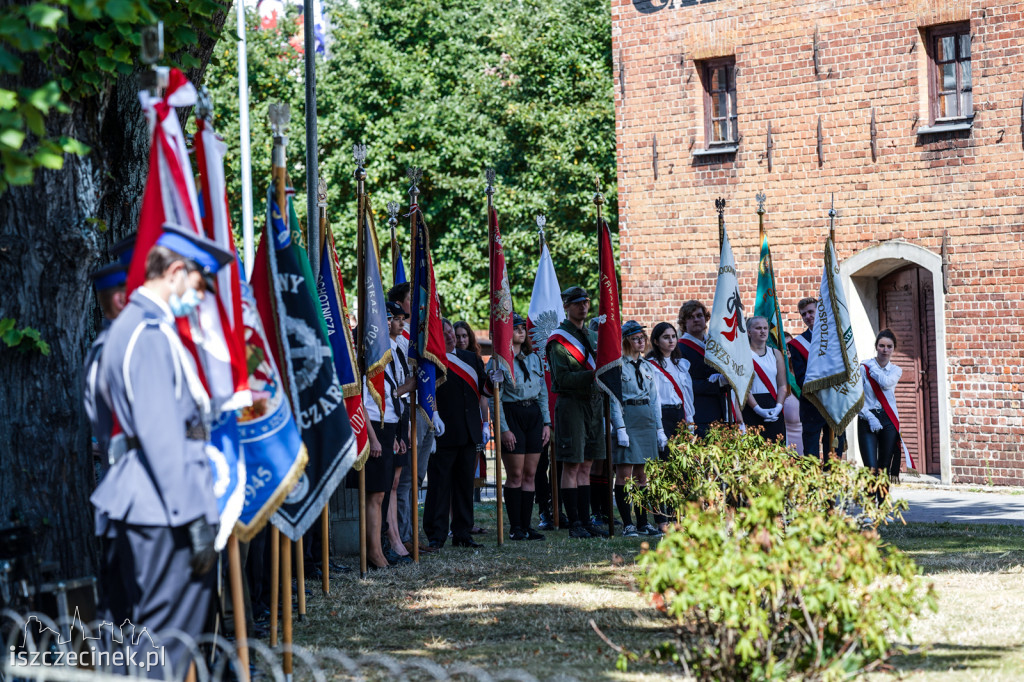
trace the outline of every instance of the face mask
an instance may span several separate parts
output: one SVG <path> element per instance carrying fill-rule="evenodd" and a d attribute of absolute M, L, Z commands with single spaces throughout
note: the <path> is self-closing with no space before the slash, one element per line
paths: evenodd
<path fill-rule="evenodd" d="M 195 289 L 189 287 L 184 294 L 179 297 L 176 293 L 172 293 L 168 301 L 168 304 L 172 312 L 175 317 L 186 317 L 196 310 L 201 302 Z"/>

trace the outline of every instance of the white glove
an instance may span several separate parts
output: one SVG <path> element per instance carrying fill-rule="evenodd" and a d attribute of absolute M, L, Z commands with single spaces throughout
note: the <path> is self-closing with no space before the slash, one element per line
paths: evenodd
<path fill-rule="evenodd" d="M 870 430 L 874 433 L 879 431 L 883 428 L 880 422 L 874 415 L 869 413 L 868 418 L 868 422 Z"/>
<path fill-rule="evenodd" d="M 776 421 L 780 416 L 783 413 L 784 407 L 783 405 L 777 404 L 776 407 L 771 409 L 770 412 L 772 417 L 772 421 Z"/>
<path fill-rule="evenodd" d="M 664 449 L 668 443 L 668 439 L 663 429 L 658 429 L 657 434 L 657 438 L 659 449 Z"/>
<path fill-rule="evenodd" d="M 485 446 L 491 441 L 491 436 L 490 423 L 485 421 L 482 425 L 483 441 L 483 445 Z"/>
<path fill-rule="evenodd" d="M 616 432 L 617 438 L 617 442 L 620 447 L 627 448 L 629 447 L 629 438 L 627 433 L 625 427 L 619 427 Z"/>
<path fill-rule="evenodd" d="M 768 410 L 758 405 L 752 408 L 754 412 L 766 422 L 775 421 L 772 417 L 772 410 Z"/>
<path fill-rule="evenodd" d="M 435 412 L 432 419 L 432 422 L 436 437 L 443 436 L 445 430 L 445 426 L 439 415 L 439 413 Z"/>
<path fill-rule="evenodd" d="M 710 375 L 707 380 L 711 383 L 719 383 L 723 376 L 719 373 L 715 373 Z"/>
<path fill-rule="evenodd" d="M 503 382 L 504 376 L 503 372 L 499 369 L 493 369 L 488 372 L 488 375 L 494 385 L 499 385 Z"/>

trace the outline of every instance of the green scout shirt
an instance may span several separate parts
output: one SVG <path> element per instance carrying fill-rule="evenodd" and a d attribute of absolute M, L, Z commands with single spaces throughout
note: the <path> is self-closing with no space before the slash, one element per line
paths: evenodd
<path fill-rule="evenodd" d="M 557 341 L 549 341 L 546 350 L 552 378 L 552 391 L 558 394 L 583 399 L 589 399 L 597 389 L 594 382 L 594 371 L 585 365 L 580 363 Z M 579 329 L 567 319 L 559 325 L 558 329 L 568 333 L 578 340 L 596 360 L 597 333 L 584 329 Z"/>

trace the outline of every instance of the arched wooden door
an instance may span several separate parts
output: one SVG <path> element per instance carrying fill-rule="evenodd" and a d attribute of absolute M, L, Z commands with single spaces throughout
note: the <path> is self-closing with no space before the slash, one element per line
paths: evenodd
<path fill-rule="evenodd" d="M 920 473 L 940 475 L 937 374 L 936 365 L 934 301 L 931 274 L 916 266 L 909 266 L 883 277 L 878 284 L 879 329 L 887 328 L 894 332 L 899 342 L 891 360 L 903 370 L 901 379 L 895 390 L 902 435 Z M 865 358 L 875 355 L 872 348 Z"/>

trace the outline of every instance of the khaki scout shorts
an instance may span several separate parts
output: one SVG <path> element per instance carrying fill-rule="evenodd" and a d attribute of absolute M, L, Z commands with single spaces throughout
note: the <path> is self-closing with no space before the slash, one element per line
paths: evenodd
<path fill-rule="evenodd" d="M 555 441 L 557 461 L 570 464 L 581 463 L 585 460 L 602 460 L 606 459 L 605 430 L 603 415 L 603 396 L 595 395 L 588 401 L 569 396 L 560 396 L 557 401 L 555 411 Z"/>

